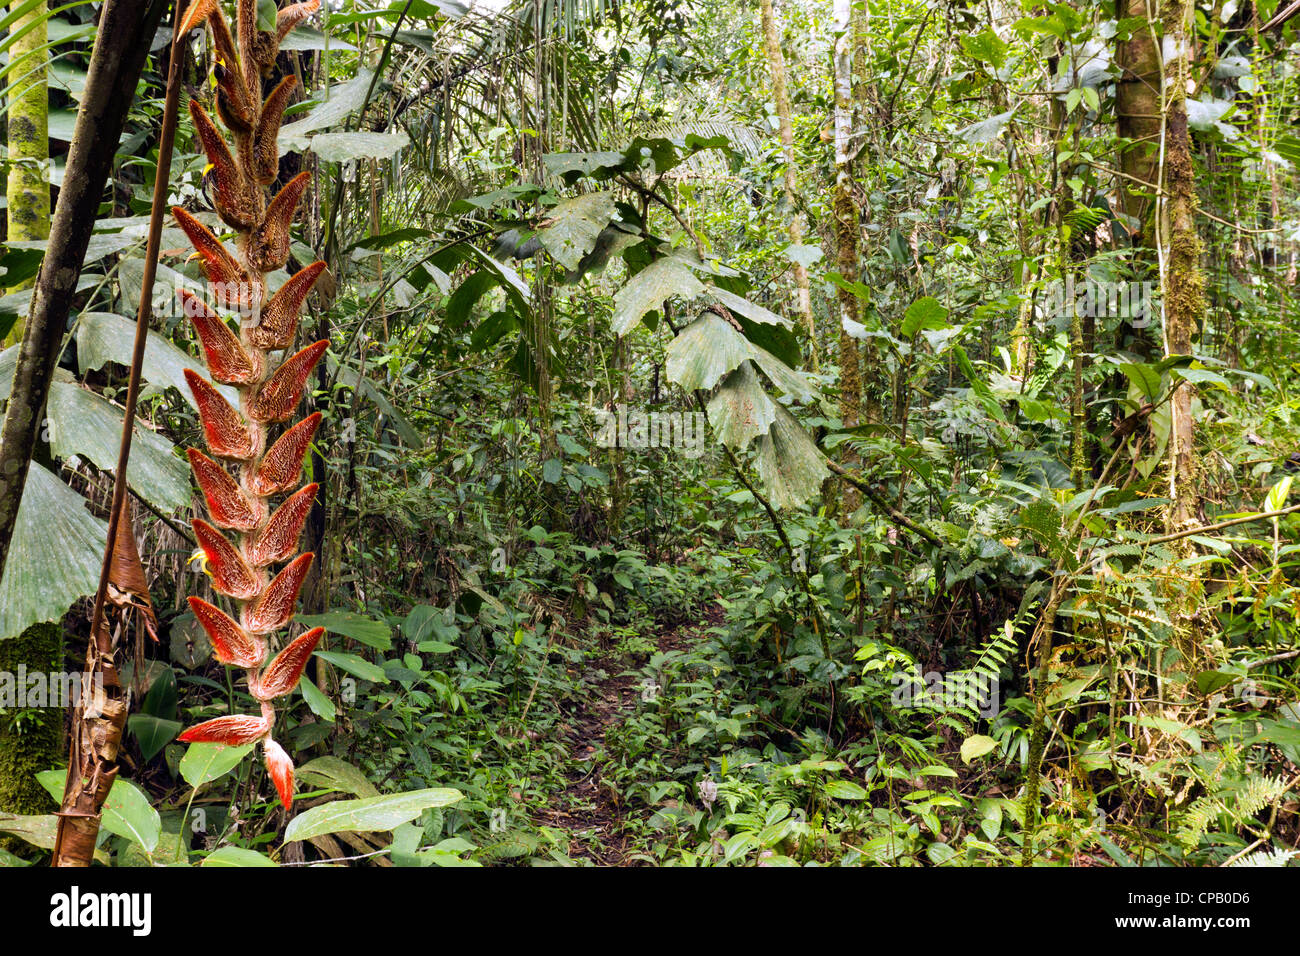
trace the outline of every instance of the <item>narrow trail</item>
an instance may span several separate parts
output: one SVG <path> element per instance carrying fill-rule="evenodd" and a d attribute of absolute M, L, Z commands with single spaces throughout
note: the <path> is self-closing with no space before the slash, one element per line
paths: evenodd
<path fill-rule="evenodd" d="M 631 849 L 623 823 L 626 812 L 617 792 L 604 781 L 607 733 L 638 707 L 642 687 L 636 661 L 614 651 L 591 662 L 589 667 L 606 675 L 591 685 L 590 694 L 571 715 L 571 729 L 565 739 L 570 755 L 570 767 L 565 773 L 567 784 L 543 815 L 546 824 L 571 833 L 569 856 L 600 866 L 628 866 Z M 655 642 L 660 654 L 686 647 L 721 616 L 721 609 L 711 605 L 699 620 L 662 628 Z"/>

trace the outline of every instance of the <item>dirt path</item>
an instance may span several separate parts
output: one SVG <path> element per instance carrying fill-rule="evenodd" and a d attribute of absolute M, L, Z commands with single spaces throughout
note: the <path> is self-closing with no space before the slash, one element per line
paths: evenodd
<path fill-rule="evenodd" d="M 565 775 L 569 783 L 543 815 L 545 824 L 568 831 L 572 837 L 568 854 L 576 860 L 586 860 L 597 866 L 627 866 L 630 849 L 623 824 L 625 810 L 616 792 L 603 781 L 606 733 L 637 707 L 642 688 L 635 661 L 613 652 L 590 663 L 591 670 L 606 675 L 594 683 L 588 698 L 579 702 L 571 721 L 571 730 L 566 739 L 572 761 Z M 698 631 L 721 618 L 720 608 L 709 607 L 704 620 L 668 627 L 660 632 L 656 644 L 661 653 L 681 649 L 697 638 Z"/>

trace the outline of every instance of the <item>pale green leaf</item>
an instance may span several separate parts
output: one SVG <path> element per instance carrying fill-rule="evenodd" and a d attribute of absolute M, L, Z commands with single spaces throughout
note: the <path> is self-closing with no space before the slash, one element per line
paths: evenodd
<path fill-rule="evenodd" d="M 458 790 L 443 788 L 431 788 L 415 791 L 353 800 L 335 801 L 311 808 L 293 819 L 285 831 L 285 842 L 301 841 L 336 832 L 358 832 L 387 831 L 416 818 L 426 809 L 451 805 L 464 798 Z"/>

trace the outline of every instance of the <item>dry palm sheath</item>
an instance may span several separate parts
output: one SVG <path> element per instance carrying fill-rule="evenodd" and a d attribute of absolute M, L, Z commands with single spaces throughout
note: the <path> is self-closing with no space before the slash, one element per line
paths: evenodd
<path fill-rule="evenodd" d="M 291 758 L 271 737 L 275 719 L 274 700 L 292 691 L 324 630 L 318 627 L 288 641 L 268 664 L 269 643 L 291 623 L 300 588 L 314 555 L 296 555 L 300 533 L 319 486 L 310 484 L 297 490 L 305 454 L 321 418 L 317 412 L 268 441 L 270 427 L 291 418 L 310 374 L 329 342 L 317 341 L 273 367 L 272 354 L 293 344 L 303 301 L 326 264 L 318 261 L 295 274 L 267 301 L 265 276 L 288 262 L 291 222 L 310 175 L 300 173 L 267 202 L 264 190 L 278 174 L 277 133 L 297 79 L 286 76 L 262 102 L 261 91 L 284 35 L 319 6 L 319 0 L 299 3 L 279 11 L 275 32 L 257 30 L 256 0 L 238 0 L 235 39 L 216 0 L 196 0 L 181 26 L 186 33 L 207 20 L 216 48 L 216 114 L 233 138 L 233 149 L 198 103 L 189 104 L 194 124 L 211 166 L 213 204 L 221 220 L 235 231 L 235 254 L 189 212 L 174 206 L 173 214 L 195 247 L 217 308 L 237 312 L 241 320 L 237 336 L 218 312 L 186 289 L 179 292 L 185 312 L 198 332 L 212 378 L 238 390 L 238 409 L 201 376 L 186 370 L 211 456 L 191 447 L 188 456 L 211 520 L 194 519 L 193 527 L 217 593 L 233 601 L 233 615 L 195 596 L 188 601 L 222 663 L 246 669 L 250 694 L 261 703 L 261 714 L 221 716 L 185 730 L 179 740 L 240 745 L 261 741 L 266 766 L 286 809 L 293 803 L 294 773 Z M 289 497 L 272 510 L 271 499 L 291 491 Z"/>

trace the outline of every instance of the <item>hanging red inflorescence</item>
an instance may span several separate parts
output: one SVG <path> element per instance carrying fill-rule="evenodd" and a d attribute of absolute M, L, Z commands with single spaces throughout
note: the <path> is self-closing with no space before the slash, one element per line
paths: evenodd
<path fill-rule="evenodd" d="M 297 554 L 299 537 L 319 485 L 302 486 L 277 505 L 269 500 L 298 486 L 305 454 L 322 416 L 314 413 L 270 441 L 269 427 L 293 417 L 309 376 L 328 348 L 328 340 L 314 342 L 275 365 L 271 351 L 289 348 L 297 333 L 299 311 L 326 264 L 317 261 L 294 274 L 268 301 L 265 275 L 284 266 L 289 256 L 291 222 L 310 177 L 304 172 L 283 185 L 268 203 L 266 190 L 279 175 L 277 133 L 297 80 L 286 76 L 261 103 L 260 94 L 285 34 L 318 9 L 319 0 L 294 4 L 279 11 L 275 31 L 257 30 L 257 0 L 238 0 L 234 38 L 217 0 L 195 0 L 181 25 L 182 34 L 208 24 L 217 54 L 215 115 L 231 134 L 230 143 L 198 102 L 189 104 L 195 129 L 210 163 L 210 198 L 221 221 L 235 231 L 234 252 L 190 212 L 174 206 L 175 220 L 194 245 L 215 307 L 187 290 L 180 291 L 181 306 L 198 335 L 212 379 L 238 392 L 236 408 L 208 380 L 188 369 L 185 374 L 198 410 L 209 454 L 192 447 L 187 453 L 211 521 L 195 519 L 192 524 L 216 592 L 232 602 L 233 614 L 194 596 L 188 601 L 221 663 L 246 670 L 249 690 L 261 704 L 261 714 L 221 716 L 184 730 L 179 740 L 237 745 L 261 742 L 265 766 L 286 809 L 292 808 L 295 769 L 287 752 L 271 738 L 276 718 L 272 701 L 293 691 L 324 631 L 317 627 L 283 643 L 274 636 L 291 625 L 298 594 L 314 556 Z M 238 335 L 218 310 L 238 312 Z M 268 662 L 274 644 L 283 648 Z"/>

